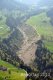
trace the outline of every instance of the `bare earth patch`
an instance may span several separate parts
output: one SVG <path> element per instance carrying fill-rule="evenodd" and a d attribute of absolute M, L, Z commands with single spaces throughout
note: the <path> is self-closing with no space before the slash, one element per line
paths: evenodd
<path fill-rule="evenodd" d="M 40 39 L 40 37 L 36 35 L 35 32 L 33 28 L 31 28 L 32 29 L 32 33 L 30 34 L 30 27 L 29 26 L 27 26 L 27 29 L 28 29 L 28 35 L 26 34 L 26 26 L 23 27 L 22 28 L 18 28 L 21 32 L 23 34 L 24 37 L 24 42 L 21 48 L 18 55 L 21 60 L 23 60 L 24 64 L 30 65 L 34 61 L 35 58 L 35 53 L 37 49 L 37 44 L 35 44 Z M 35 34 L 34 37 L 33 34 Z M 32 35 L 32 36 L 31 36 Z M 29 37 L 30 36 L 30 37 Z"/>

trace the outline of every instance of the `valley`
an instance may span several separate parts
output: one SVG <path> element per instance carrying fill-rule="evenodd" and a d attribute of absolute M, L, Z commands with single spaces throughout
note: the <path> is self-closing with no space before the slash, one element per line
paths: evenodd
<path fill-rule="evenodd" d="M 13 80 L 13 79 L 17 80 L 21 79 L 19 80 L 25 80 L 27 74 L 27 70 L 26 72 L 23 68 L 18 67 L 23 63 L 25 63 L 22 65 L 26 65 L 24 64 L 28 65 L 24 67 L 30 66 L 30 64 L 34 61 L 35 57 L 35 52 L 37 48 L 37 44 L 34 43 L 38 41 L 36 40 L 39 40 L 39 37 L 34 29 L 30 26 L 26 24 L 25 23 L 26 19 L 28 19 L 31 15 L 36 14 L 36 12 L 34 13 L 32 12 L 30 16 L 30 12 L 32 11 L 28 11 L 28 9 L 27 7 L 25 11 L 24 9 L 24 13 L 22 9 L 24 8 L 19 8 L 19 6 L 22 7 L 21 5 L 18 5 L 18 10 L 15 8 L 17 7 L 13 8 L 8 7 L 8 10 L 7 7 L 6 2 L 4 3 L 5 7 L 1 6 L 3 7 L 0 7 L 0 64 L 1 68 L 7 69 L 4 71 L 1 69 L 0 72 L 0 78 L 1 80 L 5 79 L 9 80 Z M 12 6 L 15 6 L 14 3 Z M 7 5 L 9 1 L 10 2 L 9 0 L 7 3 Z M 8 4 L 13 4 L 11 3 L 10 3 Z M 27 11 L 27 15 L 26 13 Z M 3 2 L 2 3 L 3 5 Z"/>
<path fill-rule="evenodd" d="M 44 75 L 44 79 L 41 78 L 43 77 L 40 77 L 40 73 L 50 73 L 50 75 L 49 79 L 53 80 L 52 75 L 51 75 L 53 72 L 53 7 L 50 7 L 50 5 L 48 5 L 48 9 L 43 9 L 39 8 L 42 7 L 42 8 L 46 6 L 44 2 L 44 4 L 45 6 L 40 5 L 40 7 L 38 6 L 32 5 L 32 3 L 29 5 L 28 6 L 25 2 L 23 3 L 15 0 L 11 1 L 12 0 L 6 0 L 8 1 L 1 0 L 0 7 L 0 80 L 41 80 L 46 80 L 48 76 L 47 75 L 46 79 Z M 34 77 L 34 73 L 35 74 L 38 73 L 39 75 L 38 77 Z"/>

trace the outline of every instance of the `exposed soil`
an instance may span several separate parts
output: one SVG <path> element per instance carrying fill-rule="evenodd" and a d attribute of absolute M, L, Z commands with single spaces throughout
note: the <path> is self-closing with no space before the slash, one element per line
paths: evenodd
<path fill-rule="evenodd" d="M 28 31 L 28 36 L 26 33 L 26 28 L 25 30 L 26 26 L 23 27 L 21 28 L 22 27 L 18 28 L 21 32 L 23 34 L 24 38 L 23 44 L 20 50 L 18 55 L 21 60 L 23 60 L 24 64 L 30 65 L 34 60 L 35 58 L 35 53 L 37 49 L 37 44 L 36 43 L 40 38 L 40 37 L 36 35 L 34 30 L 35 29 L 31 28 L 32 32 L 33 33 L 29 32 L 30 30 L 30 26 L 28 26 L 27 30 L 28 28 L 27 32 Z M 34 33 L 35 35 L 33 35 Z M 31 34 L 30 35 L 30 33 L 31 33 Z M 31 37 L 31 35 L 32 35 L 32 36 Z M 29 36 L 30 36 L 30 37 L 29 38 Z"/>
<path fill-rule="evenodd" d="M 32 63 L 31 62 L 35 59 L 35 53 L 37 48 L 37 44 L 36 46 L 34 42 L 33 44 L 30 44 L 32 45 L 28 47 L 28 49 L 22 51 L 25 51 L 21 54 L 19 54 L 19 58 L 22 60 L 23 60 L 24 63 L 28 65 Z"/>

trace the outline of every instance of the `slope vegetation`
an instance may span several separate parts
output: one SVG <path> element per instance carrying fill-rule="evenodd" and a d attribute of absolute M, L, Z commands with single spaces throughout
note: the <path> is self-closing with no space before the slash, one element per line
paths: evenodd
<path fill-rule="evenodd" d="M 44 13 L 42 13 L 38 15 L 34 16 L 27 20 L 27 24 L 28 24 L 35 28 L 36 31 L 37 29 L 37 33 L 39 33 L 42 37 L 42 38 L 44 41 L 46 48 L 47 48 L 51 51 L 53 51 L 53 34 L 52 36 L 53 32 L 53 27 L 50 22 L 50 19 L 47 15 L 45 11 Z"/>
<path fill-rule="evenodd" d="M 12 80 L 25 80 L 25 78 L 26 72 L 24 70 L 20 69 L 17 68 L 7 62 L 0 60 L 0 80 L 5 80 L 3 79 Z M 2 69 L 1 67 L 2 65 Z"/>

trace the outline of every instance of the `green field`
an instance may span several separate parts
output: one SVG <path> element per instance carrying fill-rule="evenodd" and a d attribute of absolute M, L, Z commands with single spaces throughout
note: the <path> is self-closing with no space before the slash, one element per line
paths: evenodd
<path fill-rule="evenodd" d="M 2 11 L 0 11 L 0 38 L 5 38 L 10 34 L 9 31 L 10 33 L 10 29 L 6 24 L 6 18 L 4 14 L 3 15 Z"/>
<path fill-rule="evenodd" d="M 45 41 L 45 47 L 49 49 L 48 50 L 52 51 L 53 53 L 53 42 L 51 42 Z"/>
<path fill-rule="evenodd" d="M 29 19 L 28 19 L 26 23 L 34 27 L 37 32 L 38 33 L 42 36 L 46 36 L 49 37 L 47 36 L 53 37 L 53 27 L 50 22 L 50 18 L 46 16 L 48 15 L 44 12 L 45 13 L 41 13 L 35 16 L 33 16 Z M 47 42 L 46 40 L 45 45 L 50 51 L 53 51 L 53 42 Z"/>
<path fill-rule="evenodd" d="M 17 68 L 7 62 L 0 60 L 0 65 L 1 65 L 7 68 L 7 71 L 4 71 L 0 70 L 0 80 L 3 80 L 4 80 L 6 76 L 7 80 L 25 80 L 25 78 L 26 72 L 24 70 L 20 69 Z M 10 69 L 11 73 L 9 75 L 9 71 Z M 3 78 L 4 79 L 2 79 L 2 78 Z"/>

